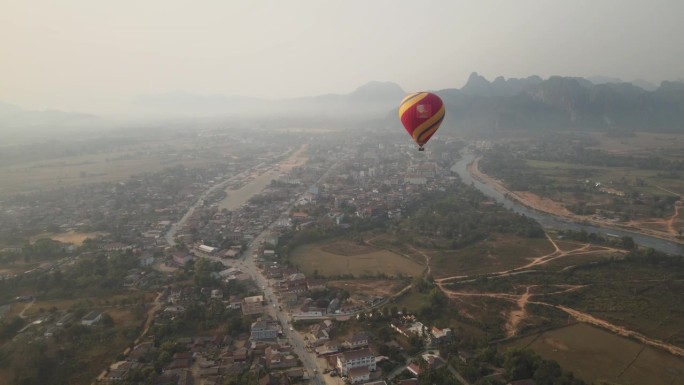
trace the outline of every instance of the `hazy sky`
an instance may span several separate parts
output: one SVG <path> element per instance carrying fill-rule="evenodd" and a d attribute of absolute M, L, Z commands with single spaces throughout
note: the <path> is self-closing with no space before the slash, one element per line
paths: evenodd
<path fill-rule="evenodd" d="M 262 1 L 205 0 L 189 1 L 162 0 L 0 0 L 0 100 L 31 109 L 49 108 L 88 112 L 121 112 L 136 95 L 182 91 L 201 94 L 243 95 L 274 98 L 332 93 L 346 93 L 371 80 L 394 81 L 407 90 L 461 87 L 472 70 L 492 80 L 495 76 L 520 77 L 532 75 L 613 76 L 628 80 L 642 78 L 653 82 L 684 77 L 684 1 L 643 0 L 492 1 L 286 0 Z"/>

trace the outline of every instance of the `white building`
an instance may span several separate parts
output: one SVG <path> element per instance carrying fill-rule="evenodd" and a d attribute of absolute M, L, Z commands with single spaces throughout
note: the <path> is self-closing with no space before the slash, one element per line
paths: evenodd
<path fill-rule="evenodd" d="M 362 383 L 368 381 L 370 378 L 370 372 L 367 367 L 358 367 L 349 369 L 348 374 L 349 383 L 353 384 Z"/>
<path fill-rule="evenodd" d="M 217 248 L 202 244 L 197 247 L 197 250 L 203 253 L 205 253 L 211 255 L 217 250 Z"/>
<path fill-rule="evenodd" d="M 347 375 L 350 369 L 357 368 L 365 368 L 373 372 L 376 368 L 375 354 L 368 348 L 358 350 L 346 351 L 337 356 L 337 366 L 341 375 Z"/>

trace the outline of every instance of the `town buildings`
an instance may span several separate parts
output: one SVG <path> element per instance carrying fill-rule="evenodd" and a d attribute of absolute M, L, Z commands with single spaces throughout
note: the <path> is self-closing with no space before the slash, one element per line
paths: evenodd
<path fill-rule="evenodd" d="M 277 321 L 270 320 L 264 319 L 260 319 L 252 323 L 250 330 L 250 339 L 255 341 L 262 340 L 275 340 L 278 336 L 281 331 L 280 326 Z"/>
<path fill-rule="evenodd" d="M 254 315 L 263 313 L 263 302 L 264 300 L 262 294 L 257 296 L 245 297 L 242 301 L 241 305 L 242 313 L 245 315 Z"/>
<path fill-rule="evenodd" d="M 364 368 L 370 371 L 374 371 L 376 368 L 375 354 L 368 348 L 341 352 L 337 357 L 337 368 L 342 375 L 347 375 L 350 369 L 357 368 Z"/>

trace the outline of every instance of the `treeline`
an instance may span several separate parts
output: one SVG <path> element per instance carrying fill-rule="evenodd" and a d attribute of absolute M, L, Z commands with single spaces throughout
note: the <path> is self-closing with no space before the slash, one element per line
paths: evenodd
<path fill-rule="evenodd" d="M 122 283 L 130 269 L 139 267 L 139 259 L 130 252 L 107 255 L 103 253 L 81 254 L 76 262 L 70 268 L 63 271 L 58 268 L 52 271 L 45 271 L 28 274 L 20 275 L 10 280 L 0 280 L 0 300 L 8 300 L 27 290 L 44 299 L 56 299 L 75 298 L 81 296 L 85 293 L 94 296 L 112 294 L 122 291 Z"/>
<path fill-rule="evenodd" d="M 633 238 L 629 236 L 624 236 L 620 237 L 616 236 L 611 236 L 594 233 L 590 233 L 583 229 L 579 231 L 571 230 L 560 230 L 558 233 L 559 237 L 572 240 L 600 245 L 608 245 L 623 248 L 629 250 L 633 249 L 637 246 Z"/>
<path fill-rule="evenodd" d="M 532 144 L 510 144 L 498 146 L 494 151 L 490 151 L 479 161 L 480 168 L 487 174 L 504 181 L 510 190 L 531 191 L 536 194 L 554 199 L 562 199 L 565 193 L 571 194 L 572 198 L 564 207 L 577 215 L 591 215 L 596 213 L 626 221 L 642 215 L 661 218 L 672 214 L 674 203 L 680 198 L 674 195 L 666 196 L 660 194 L 644 193 L 643 188 L 647 186 L 647 181 L 640 177 L 628 178 L 622 175 L 611 181 L 611 185 L 621 190 L 621 194 L 610 195 L 610 199 L 601 199 L 599 205 L 592 195 L 605 193 L 602 186 L 594 178 L 600 170 L 589 168 L 560 168 L 556 170 L 558 178 L 547 177 L 538 169 L 527 164 L 527 160 L 538 160 L 590 166 L 613 167 L 640 169 L 657 169 L 659 177 L 679 179 L 683 161 L 672 157 L 639 157 L 609 154 L 600 150 L 584 148 L 576 144 L 571 144 L 572 150 L 556 142 L 550 140 Z"/>
<path fill-rule="evenodd" d="M 580 379 L 574 377 L 571 372 L 564 372 L 556 361 L 544 359 L 530 349 L 511 349 L 503 354 L 503 365 L 505 372 L 505 376 L 509 381 L 513 381 L 527 379 L 534 379 L 537 385 L 585 385 L 586 383 Z"/>
<path fill-rule="evenodd" d="M 544 236 L 544 232 L 541 226 L 532 219 L 509 210 L 489 200 L 477 190 L 462 184 L 457 184 L 442 192 L 428 192 L 424 194 L 421 200 L 407 207 L 407 219 L 403 220 L 399 226 L 398 235 L 403 239 L 408 241 L 417 246 L 443 248 L 461 248 L 485 239 L 493 232 L 513 234 L 525 237 L 535 238 Z"/>
<path fill-rule="evenodd" d="M 5 264 L 10 264 L 20 260 L 26 262 L 32 262 L 43 261 L 60 258 L 66 256 L 68 253 L 68 246 L 52 239 L 45 238 L 37 240 L 31 244 L 26 240 L 22 240 L 23 244 L 18 250 L 15 250 L 0 252 L 0 263 Z"/>
<path fill-rule="evenodd" d="M 515 191 L 530 191 L 542 195 L 556 190 L 557 188 L 551 179 L 545 177 L 537 172 L 527 165 L 524 159 L 514 156 L 512 152 L 506 148 L 497 148 L 496 151 L 487 152 L 489 153 L 479 161 L 479 166 L 483 172 L 498 179 L 504 181 L 509 189 Z"/>

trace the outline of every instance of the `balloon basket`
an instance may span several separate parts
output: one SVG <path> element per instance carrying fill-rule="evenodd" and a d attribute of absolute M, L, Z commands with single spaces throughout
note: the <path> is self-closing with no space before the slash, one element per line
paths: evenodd
<path fill-rule="evenodd" d="M 426 150 L 422 147 L 419 147 L 418 151 L 424 151 Z"/>

